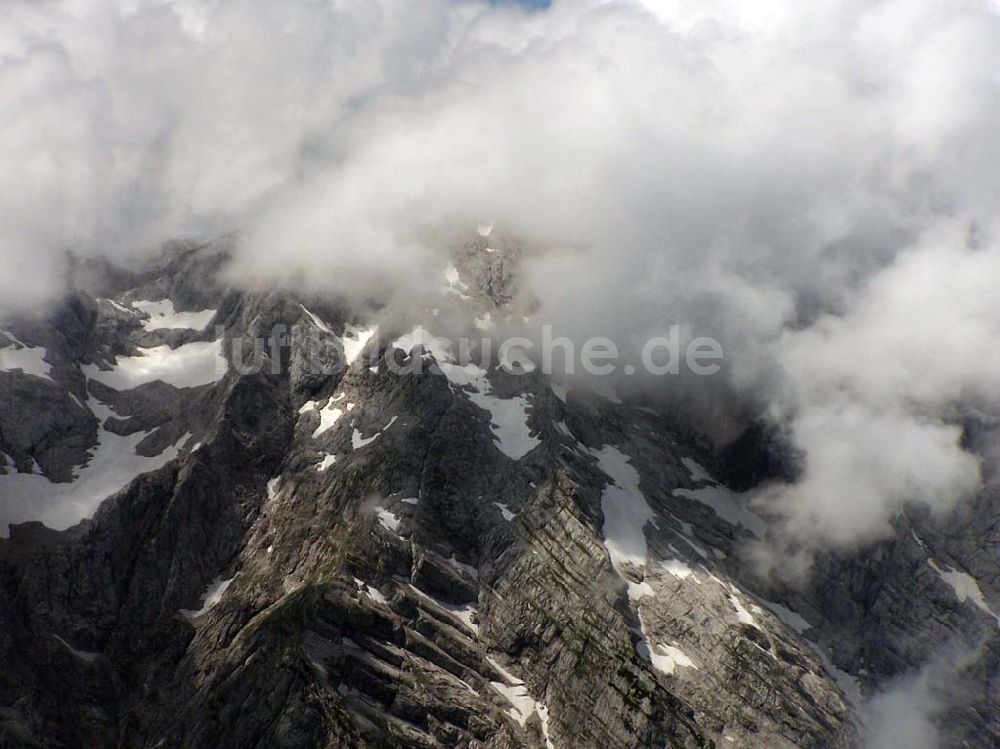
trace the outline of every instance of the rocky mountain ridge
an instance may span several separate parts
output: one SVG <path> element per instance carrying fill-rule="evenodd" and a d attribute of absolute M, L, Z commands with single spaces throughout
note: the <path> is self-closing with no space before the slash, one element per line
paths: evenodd
<path fill-rule="evenodd" d="M 823 554 L 805 587 L 778 586 L 756 578 L 740 552 L 747 542 L 767 535 L 767 520 L 714 477 L 728 471 L 695 426 L 653 409 L 563 387 L 538 371 L 519 376 L 462 362 L 430 335 L 435 314 L 389 328 L 338 303 L 225 288 L 214 279 L 227 254 L 224 243 L 174 249 L 158 269 L 122 277 L 98 293 L 79 291 L 44 320 L 14 321 L 0 332 L 0 507 L 11 532 L 0 544 L 0 746 L 195 747 L 847 747 L 864 745 L 866 698 L 950 652 L 951 694 L 937 695 L 944 747 L 992 747 L 1000 740 L 999 529 L 995 485 L 988 485 L 965 515 L 941 520 L 910 512 L 897 518 L 897 537 L 851 554 Z M 440 303 L 485 326 L 515 302 L 518 245 L 487 229 L 459 248 L 443 279 Z"/>

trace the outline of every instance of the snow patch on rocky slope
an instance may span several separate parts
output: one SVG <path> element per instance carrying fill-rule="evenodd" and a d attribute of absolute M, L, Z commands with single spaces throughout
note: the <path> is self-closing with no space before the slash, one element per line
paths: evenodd
<path fill-rule="evenodd" d="M 103 369 L 93 364 L 81 366 L 85 376 L 119 391 L 132 389 L 144 384 L 157 381 L 179 388 L 196 387 L 211 384 L 221 379 L 228 371 L 228 363 L 222 348 L 223 340 L 192 342 L 173 349 L 166 345 L 138 349 L 138 356 L 118 357 L 111 369 Z"/>
<path fill-rule="evenodd" d="M 127 485 L 137 476 L 160 468 L 180 453 L 176 443 L 156 456 L 148 457 L 137 454 L 135 449 L 150 432 L 139 432 L 124 436 L 108 431 L 101 426 L 98 430 L 98 440 L 88 461 L 78 468 L 73 481 L 68 483 L 53 483 L 44 475 L 15 473 L 0 476 L 0 495 L 5 499 L 0 505 L 0 536 L 6 537 L 8 523 L 39 520 L 51 528 L 62 530 L 92 516 L 102 501 Z M 102 424 L 108 418 L 117 416 L 112 409 L 92 398 L 88 402 L 88 406 Z M 186 440 L 190 435 L 183 435 L 177 443 Z"/>
<path fill-rule="evenodd" d="M 51 365 L 46 361 L 47 351 L 44 347 L 31 347 L 17 339 L 10 331 L 0 331 L 8 338 L 12 340 L 12 344 L 0 349 L 0 371 L 12 371 L 19 370 L 25 374 L 52 380 L 50 375 Z"/>
<path fill-rule="evenodd" d="M 216 315 L 217 310 L 213 309 L 188 312 L 179 312 L 175 310 L 173 302 L 168 299 L 158 301 L 138 301 L 132 302 L 132 306 L 150 317 L 142 323 L 146 331 L 154 331 L 164 329 L 187 329 L 199 331 L 204 330 Z"/>
<path fill-rule="evenodd" d="M 527 410 L 530 402 L 524 394 L 502 399 L 494 394 L 487 375 L 487 371 L 474 364 L 455 364 L 444 340 L 436 338 L 421 326 L 417 326 L 409 333 L 395 340 L 392 345 L 407 354 L 419 345 L 434 358 L 447 380 L 476 405 L 491 415 L 491 429 L 497 441 L 498 449 L 513 460 L 518 460 L 540 444 L 541 440 L 532 434 L 528 421 Z"/>

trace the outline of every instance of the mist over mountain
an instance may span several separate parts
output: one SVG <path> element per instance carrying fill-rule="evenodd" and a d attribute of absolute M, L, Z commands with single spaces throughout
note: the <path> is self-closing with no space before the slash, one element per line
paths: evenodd
<path fill-rule="evenodd" d="M 0 16 L 0 524 L 0 597 L 8 661 L 0 694 L 0 746 L 169 746 L 599 746 L 920 746 L 992 746 L 1000 734 L 996 714 L 1000 578 L 995 470 L 1000 448 L 1000 226 L 1000 12 L 987 0 L 899 0 L 814 2 L 643 0 L 287 2 L 7 0 Z M 580 357 L 611 346 L 606 375 L 582 365 Z M 270 668 L 282 673 L 282 697 L 261 682 Z M 241 703 L 259 712 L 259 721 L 221 709 Z M 291 632 L 294 653 L 282 653 L 275 632 Z M 55 714 L 70 689 L 70 717 Z"/>

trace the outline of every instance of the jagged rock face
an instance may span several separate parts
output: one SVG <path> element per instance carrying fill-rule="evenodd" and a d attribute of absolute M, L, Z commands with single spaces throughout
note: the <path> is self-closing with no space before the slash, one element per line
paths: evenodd
<path fill-rule="evenodd" d="M 448 354 L 409 329 L 373 331 L 375 320 L 352 319 L 341 306 L 286 295 L 227 292 L 212 280 L 225 256 L 224 248 L 178 247 L 157 272 L 118 277 L 110 299 L 82 295 L 49 322 L 10 326 L 21 347 L 45 348 L 50 377 L 12 370 L 0 372 L 0 450 L 10 457 L 0 483 L 0 508 L 16 523 L 0 547 L 0 746 L 234 747 L 847 747 L 859 744 L 850 678 L 825 661 L 815 642 L 868 690 L 925 662 L 927 650 L 946 640 L 978 638 L 983 646 L 964 666 L 968 681 L 985 690 L 951 729 L 968 747 L 992 747 L 1000 734 L 988 700 L 996 685 L 996 571 L 959 529 L 917 524 L 876 554 L 824 558 L 810 588 L 766 589 L 740 563 L 740 548 L 765 522 L 699 467 L 712 461 L 687 425 L 655 412 L 572 392 L 564 401 L 539 372 L 521 376 L 449 363 Z M 484 233 L 456 252 L 455 303 L 500 309 L 512 300 L 519 250 L 511 240 Z M 928 561 L 977 572 L 984 606 L 959 601 Z M 72 488 L 76 514 L 47 504 L 53 480 Z M 113 480 L 98 482 L 84 463 L 86 453 Z"/>

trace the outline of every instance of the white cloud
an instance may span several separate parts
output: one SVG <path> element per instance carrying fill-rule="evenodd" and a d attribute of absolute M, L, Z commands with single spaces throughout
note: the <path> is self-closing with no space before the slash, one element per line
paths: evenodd
<path fill-rule="evenodd" d="M 861 737 L 863 749 L 895 749 L 900 746 L 909 749 L 936 749 L 952 745 L 956 735 L 961 736 L 961 729 L 955 731 L 964 721 L 953 719 L 966 708 L 966 700 L 974 699 L 975 687 L 967 681 L 967 670 L 984 655 L 982 645 L 976 647 L 964 646 L 954 642 L 941 643 L 925 664 L 917 671 L 900 676 L 871 697 L 861 708 Z"/>
<path fill-rule="evenodd" d="M 925 680 L 918 677 L 904 680 L 876 696 L 868 705 L 868 723 L 865 740 L 865 749 L 895 749 L 903 746 L 914 749 L 936 749 L 940 746 L 938 732 L 932 718 L 937 706 Z"/>
<path fill-rule="evenodd" d="M 132 3 L 92 0 L 42 4 L 9 0 L 0 29 L 0 96 L 13 114 L 0 120 L 0 195 L 0 294 L 6 307 L 35 304 L 60 287 L 65 249 L 128 260 L 168 238 L 242 230 L 231 278 L 245 284 L 283 284 L 310 291 L 381 297 L 435 288 L 447 263 L 445 236 L 487 220 L 528 242 L 524 283 L 542 306 L 539 314 L 569 336 L 613 336 L 623 350 L 677 322 L 723 341 L 735 391 L 779 420 L 806 455 L 803 483 L 770 491 L 765 498 L 787 517 L 787 530 L 821 544 L 850 545 L 886 532 L 888 518 L 908 499 L 948 508 L 977 485 L 977 464 L 960 446 L 955 404 L 997 396 L 997 242 L 1000 22 L 988 3 L 975 0 L 810 1 L 558 0 L 544 13 L 468 0 L 273 3 L 263 0 Z"/>

